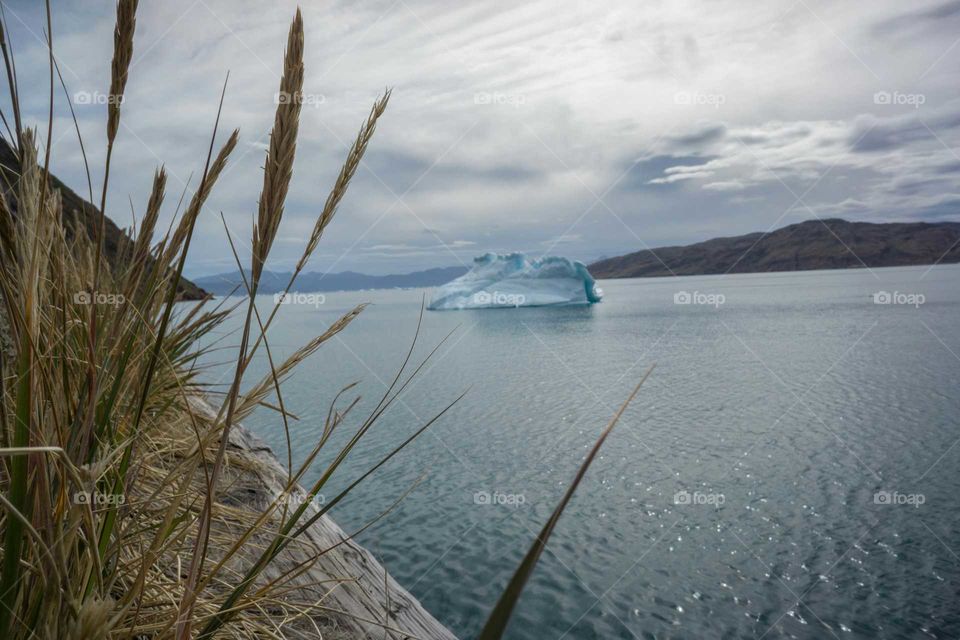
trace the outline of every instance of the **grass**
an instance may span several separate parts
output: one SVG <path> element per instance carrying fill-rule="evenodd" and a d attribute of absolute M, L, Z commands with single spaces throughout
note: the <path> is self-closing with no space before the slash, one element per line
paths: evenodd
<path fill-rule="evenodd" d="M 228 447 L 232 429 L 258 406 L 274 409 L 288 434 L 292 417 L 283 400 L 283 382 L 297 366 L 353 321 L 364 307 L 350 311 L 284 361 L 275 362 L 266 335 L 281 305 L 278 301 L 265 313 L 255 303 L 261 276 L 282 220 L 295 160 L 304 70 L 304 30 L 299 10 L 290 27 L 283 62 L 280 95 L 266 159 L 245 284 L 246 299 L 238 308 L 199 303 L 186 308 L 176 306 L 178 286 L 190 251 L 195 224 L 238 142 L 238 131 L 221 136 L 217 110 L 199 185 L 173 226 L 162 233 L 156 226 L 166 200 L 166 172 L 158 168 L 137 225 L 109 257 L 103 247 L 112 151 L 122 116 L 121 104 L 135 42 L 137 1 L 120 0 L 117 5 L 98 234 L 72 227 L 49 177 L 50 147 L 38 158 L 36 131 L 23 127 L 15 59 L 3 22 L 0 37 L 11 107 L 0 116 L 21 167 L 0 196 L 0 293 L 9 349 L 0 349 L 0 541 L 0 638 L 247 638 L 282 637 L 276 621 L 308 618 L 325 610 L 323 600 L 305 600 L 295 581 L 331 550 L 304 548 L 297 565 L 277 575 L 266 571 L 307 532 L 308 528 L 442 416 L 459 397 L 317 510 L 308 506 L 426 362 L 411 363 L 416 337 L 389 388 L 366 417 L 353 414 L 359 399 L 348 384 L 330 405 L 321 438 L 299 467 L 289 467 L 284 493 L 294 492 L 335 431 L 353 423 L 353 433 L 323 468 L 299 505 L 288 505 L 281 493 L 264 505 L 230 505 L 219 499 L 226 479 L 236 472 Z M 245 317 L 231 386 L 214 412 L 198 409 L 202 352 L 194 346 L 233 312 Z M 371 108 L 324 203 L 286 289 L 290 291 L 336 213 L 391 98 L 388 90 Z M 482 637 L 500 638 L 522 588 L 570 496 L 594 456 L 590 455 L 495 609 Z M 51 140 L 55 78 L 65 87 L 57 69 L 47 4 L 50 115 L 45 140 Z M 244 374 L 260 353 L 269 360 L 269 374 L 251 383 Z M 600 437 L 597 449 L 620 416 L 620 411 Z M 245 262 L 235 251 L 238 269 Z"/>

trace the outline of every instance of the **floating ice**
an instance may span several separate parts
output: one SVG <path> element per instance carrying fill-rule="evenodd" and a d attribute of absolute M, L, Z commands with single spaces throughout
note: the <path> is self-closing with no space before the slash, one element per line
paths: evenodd
<path fill-rule="evenodd" d="M 436 289 L 429 305 L 429 309 L 436 310 L 468 309 L 533 306 L 585 305 L 601 301 L 602 293 L 583 263 L 555 256 L 532 259 L 521 253 L 502 255 L 489 253 L 474 259 L 474 266 L 469 272 Z"/>

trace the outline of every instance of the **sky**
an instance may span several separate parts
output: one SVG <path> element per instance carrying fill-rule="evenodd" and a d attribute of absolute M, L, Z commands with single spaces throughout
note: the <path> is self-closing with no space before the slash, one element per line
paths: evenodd
<path fill-rule="evenodd" d="M 960 220 L 960 0 L 769 0 L 761 3 L 738 0 L 459 2 L 423 0 L 305 2 L 305 94 L 294 174 L 283 222 L 268 267 L 288 271 L 297 260 L 350 144 L 378 94 L 392 87 L 392 99 L 343 204 L 307 270 L 395 273 L 463 264 L 488 251 L 568 256 L 585 262 L 642 249 L 773 229 L 803 220 L 834 217 L 875 222 Z M 110 178 L 107 214 L 123 227 L 143 214 L 154 170 L 163 163 L 169 174 L 163 224 L 173 217 L 181 192 L 192 193 L 202 171 L 223 80 L 230 72 L 219 139 L 238 126 L 241 140 L 199 221 L 186 273 L 194 277 L 235 270 L 223 219 L 247 260 L 286 38 L 295 2 L 241 0 L 147 0 L 140 2 L 132 66 Z M 57 88 L 52 171 L 78 192 L 88 193 L 82 158 L 67 99 L 73 102 L 98 194 L 102 182 L 114 4 L 104 0 L 53 1 L 53 42 L 68 91 Z M 43 2 L 2 0 L 15 54 L 25 119 L 45 136 L 49 84 Z"/>

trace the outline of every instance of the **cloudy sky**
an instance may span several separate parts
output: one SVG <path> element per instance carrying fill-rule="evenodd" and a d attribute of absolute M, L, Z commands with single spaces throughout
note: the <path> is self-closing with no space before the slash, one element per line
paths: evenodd
<path fill-rule="evenodd" d="M 302 2 L 306 29 L 306 97 L 291 196 L 270 267 L 288 269 L 297 258 L 351 139 L 378 93 L 392 86 L 393 97 L 366 160 L 309 268 L 386 273 L 465 263 L 486 250 L 560 254 L 587 261 L 640 249 L 774 228 L 818 216 L 880 221 L 960 220 L 960 0 L 776 0 L 748 3 L 735 0 L 448 2 L 441 0 L 376 0 L 355 2 Z M 232 261 L 219 213 L 239 240 L 248 239 L 257 201 L 286 34 L 296 3 L 245 0 L 169 0 L 140 2 L 133 66 L 110 183 L 108 215 L 124 226 L 144 208 L 154 168 L 163 162 L 169 171 L 167 222 L 181 191 L 197 186 L 224 76 L 231 72 L 222 128 L 240 127 L 241 141 L 198 226 L 187 274 L 197 276 L 230 270 Z M 114 15 L 112 1 L 54 2 L 54 45 L 91 161 L 95 190 L 102 179 L 105 115 Z M 29 122 L 45 123 L 47 83 L 43 16 L 36 0 L 4 0 Z M 52 169 L 79 192 L 86 193 L 82 160 L 64 96 L 59 89 Z"/>

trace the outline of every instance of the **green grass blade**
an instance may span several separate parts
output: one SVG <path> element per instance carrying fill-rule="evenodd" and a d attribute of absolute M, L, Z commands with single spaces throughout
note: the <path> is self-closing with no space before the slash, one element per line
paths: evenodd
<path fill-rule="evenodd" d="M 23 524 L 18 518 L 8 517 L 5 523 L 4 550 L 2 565 L 0 569 L 0 637 L 11 637 L 10 627 L 20 591 L 16 586 L 20 578 L 20 567 L 23 536 Z M 29 435 L 31 415 L 31 399 L 30 348 L 29 341 L 25 338 L 26 345 L 22 345 L 18 357 L 18 383 L 16 401 L 16 414 L 13 447 L 25 447 L 29 445 Z M 27 489 L 28 460 L 26 455 L 17 455 L 10 460 L 10 478 L 9 503 L 22 514 L 28 514 Z"/>
<path fill-rule="evenodd" d="M 570 486 L 537 537 L 506 587 L 479 636 L 477 640 L 497 640 L 502 637 L 519 597 L 559 519 L 603 443 L 652 371 L 655 365 L 646 372 L 632 392 L 602 432 L 585 460 L 578 470 Z"/>

